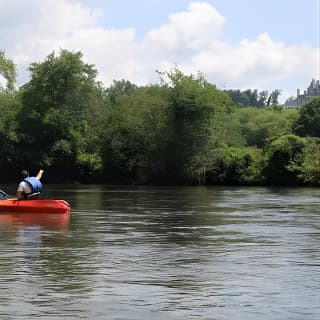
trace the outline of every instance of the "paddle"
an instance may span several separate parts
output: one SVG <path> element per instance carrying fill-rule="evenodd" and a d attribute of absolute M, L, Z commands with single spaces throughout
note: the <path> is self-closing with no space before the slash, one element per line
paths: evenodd
<path fill-rule="evenodd" d="M 5 192 L 0 189 L 0 200 L 4 200 L 10 198 L 10 196 Z"/>

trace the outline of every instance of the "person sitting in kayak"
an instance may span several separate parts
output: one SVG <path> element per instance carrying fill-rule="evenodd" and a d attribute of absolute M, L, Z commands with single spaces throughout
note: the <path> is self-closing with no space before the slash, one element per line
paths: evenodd
<path fill-rule="evenodd" d="M 21 175 L 23 179 L 19 184 L 16 194 L 17 198 L 20 200 L 33 200 L 40 199 L 42 187 L 42 183 L 40 181 L 44 171 L 40 170 L 37 175 L 38 176 L 31 176 L 30 178 L 28 171 L 26 170 L 22 170 Z"/>

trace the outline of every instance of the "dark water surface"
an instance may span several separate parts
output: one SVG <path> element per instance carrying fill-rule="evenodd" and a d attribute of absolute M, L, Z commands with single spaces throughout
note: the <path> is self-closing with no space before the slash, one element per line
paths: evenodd
<path fill-rule="evenodd" d="M 65 199 L 72 205 L 72 216 L 30 216 L 0 215 L 0 319 L 222 319 L 291 319 L 303 320 L 320 318 L 320 189 L 310 188 L 181 187 L 175 188 L 88 186 L 46 186 L 45 197 Z"/>

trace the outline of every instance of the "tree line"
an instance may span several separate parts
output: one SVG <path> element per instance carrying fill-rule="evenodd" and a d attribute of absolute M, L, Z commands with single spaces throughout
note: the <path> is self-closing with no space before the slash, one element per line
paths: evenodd
<path fill-rule="evenodd" d="M 278 90 L 272 97 L 265 92 L 249 91 L 246 95 L 261 102 L 260 108 L 250 108 L 252 102 L 235 103 L 232 92 L 217 89 L 215 85 L 208 82 L 202 74 L 186 75 L 176 68 L 159 73 L 159 84 L 139 86 L 127 80 L 114 81 L 108 88 L 97 80 L 98 72 L 94 65 L 85 63 L 81 53 L 62 50 L 58 54 L 52 53 L 41 62 L 33 63 L 29 66 L 30 80 L 19 88 L 14 87 L 16 73 L 14 63 L 0 51 L 0 74 L 8 81 L 0 89 L 0 172 L 2 181 L 15 179 L 23 167 L 35 172 L 40 167 L 46 169 L 46 182 L 117 183 L 152 184 L 294 185 L 320 185 L 320 98 L 315 99 L 300 108 L 287 110 L 276 105 Z"/>
<path fill-rule="evenodd" d="M 264 107 L 272 105 L 278 105 L 278 99 L 281 93 L 280 89 L 275 89 L 270 93 L 266 90 L 258 92 L 257 88 L 253 90 L 249 89 L 242 91 L 238 89 L 236 90 L 225 90 L 229 95 L 234 103 L 239 106 L 252 107 Z"/>

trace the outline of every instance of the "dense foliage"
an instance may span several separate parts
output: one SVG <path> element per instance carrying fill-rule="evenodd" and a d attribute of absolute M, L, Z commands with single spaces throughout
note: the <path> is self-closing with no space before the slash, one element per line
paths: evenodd
<path fill-rule="evenodd" d="M 14 64 L 12 60 L 6 58 L 5 54 L 4 52 L 0 50 L 0 75 L 5 78 L 6 82 L 7 80 L 6 89 L 11 91 L 15 88 L 14 87 L 16 76 L 16 69 Z M 0 83 L 0 89 L 3 90 L 3 88 Z"/>
<path fill-rule="evenodd" d="M 237 90 L 228 90 L 226 91 L 230 96 L 232 100 L 236 105 L 248 107 L 248 106 L 257 107 L 263 107 L 271 105 L 277 105 L 278 103 L 278 99 L 281 93 L 281 91 L 277 89 L 276 89 L 269 94 L 269 92 L 268 91 L 264 91 L 258 92 L 257 88 L 253 90 L 249 89 L 243 91 Z"/>
<path fill-rule="evenodd" d="M 221 91 L 205 79 L 202 74 L 186 75 L 176 68 L 160 74 L 160 85 L 138 86 L 126 80 L 115 81 L 107 88 L 97 81 L 97 71 L 94 66 L 83 62 L 82 53 L 62 50 L 59 54 L 52 53 L 41 62 L 30 64 L 30 81 L 18 89 L 13 88 L 16 74 L 14 63 L 0 51 L 0 74 L 7 80 L 7 86 L 0 86 L 0 143 L 2 151 L 0 157 L 2 179 L 15 179 L 21 169 L 26 168 L 33 172 L 42 166 L 46 171 L 46 182 L 90 182 L 156 184 L 198 184 L 295 185 L 299 184 L 320 185 L 320 98 L 311 101 L 300 108 L 287 110 L 278 106 L 277 101 L 280 91 L 276 90 L 270 94 L 266 91 L 248 90 L 244 92 L 237 90 Z"/>

